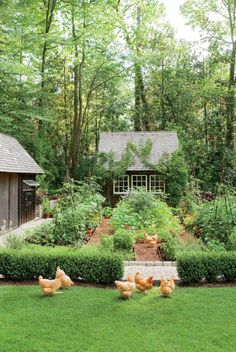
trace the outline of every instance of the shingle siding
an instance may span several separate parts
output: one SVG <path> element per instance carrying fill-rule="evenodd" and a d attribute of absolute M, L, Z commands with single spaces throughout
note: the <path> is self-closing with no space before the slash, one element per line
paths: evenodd
<path fill-rule="evenodd" d="M 16 139 L 10 136 L 0 133 L 0 172 L 19 173 L 23 173 L 40 174 L 44 172 L 39 166 L 33 159 L 26 151 Z"/>
<path fill-rule="evenodd" d="M 156 163 L 160 160 L 164 153 L 172 154 L 171 153 L 178 149 L 178 140 L 176 132 L 169 132 L 161 131 L 159 132 L 105 132 L 100 134 L 99 151 L 108 153 L 112 151 L 115 156 L 115 161 L 119 161 L 121 157 L 124 152 L 128 142 L 130 142 L 138 146 L 144 145 L 147 140 L 151 140 L 152 144 L 152 149 L 149 158 L 149 162 Z M 136 171 L 149 170 L 147 166 L 143 165 L 141 161 L 137 157 L 132 165 L 127 169 L 130 171 Z"/>

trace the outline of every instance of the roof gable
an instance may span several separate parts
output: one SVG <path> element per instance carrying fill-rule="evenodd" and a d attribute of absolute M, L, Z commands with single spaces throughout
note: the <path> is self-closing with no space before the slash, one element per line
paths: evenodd
<path fill-rule="evenodd" d="M 0 172 L 24 173 L 40 174 L 44 172 L 16 139 L 10 136 L 0 133 Z"/>
<path fill-rule="evenodd" d="M 105 132 L 100 134 L 99 152 L 107 152 L 105 153 L 113 152 L 115 157 L 115 161 L 119 161 L 125 151 L 127 144 L 130 142 L 137 146 L 143 146 L 149 139 L 152 143 L 152 149 L 149 156 L 149 162 L 154 164 L 158 162 L 165 153 L 170 154 L 178 149 L 178 140 L 176 132 L 158 131 L 160 132 Z M 148 170 L 148 167 L 144 165 L 138 158 L 135 158 L 135 162 L 127 169 L 135 171 L 143 170 Z"/>

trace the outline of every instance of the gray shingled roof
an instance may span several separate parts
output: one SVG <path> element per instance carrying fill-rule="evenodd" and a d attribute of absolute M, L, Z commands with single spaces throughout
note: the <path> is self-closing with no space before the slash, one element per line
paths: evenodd
<path fill-rule="evenodd" d="M 105 132 L 100 134 L 99 152 L 104 152 L 108 153 L 112 151 L 115 156 L 115 161 L 119 161 L 122 155 L 125 151 L 126 146 L 129 141 L 137 146 L 144 145 L 149 138 L 152 142 L 152 150 L 149 157 L 149 162 L 156 163 L 160 160 L 164 153 L 170 154 L 175 151 L 178 147 L 178 140 L 176 132 L 158 131 L 160 132 Z M 127 169 L 131 171 L 148 170 L 148 167 L 143 165 L 141 161 L 136 158 L 134 164 Z"/>
<path fill-rule="evenodd" d="M 21 173 L 25 173 L 40 174 L 44 172 L 39 166 L 26 151 L 16 139 L 10 136 L 0 133 L 0 172 Z"/>

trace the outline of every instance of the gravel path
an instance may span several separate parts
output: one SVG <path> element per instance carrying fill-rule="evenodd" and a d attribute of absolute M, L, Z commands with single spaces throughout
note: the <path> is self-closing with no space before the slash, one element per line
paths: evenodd
<path fill-rule="evenodd" d="M 10 234 L 12 234 L 22 236 L 24 235 L 26 230 L 30 230 L 35 228 L 39 226 L 44 223 L 53 220 L 50 218 L 46 219 L 36 219 L 34 220 L 21 225 L 21 226 L 5 234 L 0 236 L 0 247 L 5 247 L 6 243 L 6 237 Z"/>

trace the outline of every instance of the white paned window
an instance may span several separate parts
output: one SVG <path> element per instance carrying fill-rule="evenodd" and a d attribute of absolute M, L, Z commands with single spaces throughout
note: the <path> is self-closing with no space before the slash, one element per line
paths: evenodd
<path fill-rule="evenodd" d="M 129 192 L 129 176 L 127 175 L 123 176 L 118 178 L 119 179 L 114 179 L 113 182 L 113 193 L 116 194 L 125 194 Z"/>
<path fill-rule="evenodd" d="M 132 175 L 131 177 L 132 185 L 132 189 L 143 188 L 147 190 L 147 175 Z"/>
<path fill-rule="evenodd" d="M 162 179 L 157 175 L 150 175 L 150 179 L 149 177 L 150 182 L 149 187 L 150 191 L 156 193 L 165 192 L 165 181 Z"/>

